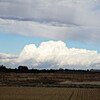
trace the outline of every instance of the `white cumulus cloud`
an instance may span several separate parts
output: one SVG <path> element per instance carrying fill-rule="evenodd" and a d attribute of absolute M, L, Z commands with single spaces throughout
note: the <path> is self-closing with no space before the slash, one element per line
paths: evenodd
<path fill-rule="evenodd" d="M 83 69 L 100 68 L 100 54 L 97 53 L 97 51 L 92 51 L 84 49 L 68 48 L 64 42 L 60 41 L 49 41 L 47 42 L 42 42 L 38 47 L 33 44 L 26 45 L 22 51 L 18 56 L 14 56 L 5 54 L 0 54 L 0 63 L 1 63 L 7 66 L 14 67 L 18 66 L 19 65 L 26 65 L 32 68 L 68 68 Z"/>

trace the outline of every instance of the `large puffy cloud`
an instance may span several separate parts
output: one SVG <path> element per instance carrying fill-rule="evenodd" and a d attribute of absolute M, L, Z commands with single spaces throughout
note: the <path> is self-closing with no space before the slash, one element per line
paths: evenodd
<path fill-rule="evenodd" d="M 100 39 L 99 33 L 100 31 L 100 19 L 99 21 L 100 15 L 100 9 L 94 9 L 98 6 L 100 6 L 100 1 L 98 0 L 12 0 L 0 0 L 0 17 L 1 15 L 0 24 L 0 30 L 2 31 L 6 31 L 6 33 L 22 35 L 26 36 L 30 36 L 34 37 L 35 36 L 40 37 L 44 37 L 56 39 L 70 40 L 85 41 L 93 42 L 97 41 L 97 43 Z"/>
<path fill-rule="evenodd" d="M 68 68 L 83 69 L 100 68 L 100 54 L 97 53 L 97 51 L 92 51 L 84 49 L 67 48 L 66 44 L 64 42 L 60 41 L 50 41 L 46 42 L 42 42 L 38 48 L 35 44 L 30 44 L 25 46 L 21 53 L 17 56 L 8 55 L 4 54 L 6 55 L 6 59 L 5 56 L 3 55 L 4 57 L 2 57 L 1 58 L 2 54 L 0 54 L 0 58 L 1 56 L 0 63 L 2 62 L 2 64 L 6 65 L 11 67 L 11 66 L 15 67 L 19 65 L 26 65 L 32 68 Z M 8 57 L 11 56 L 10 58 Z"/>

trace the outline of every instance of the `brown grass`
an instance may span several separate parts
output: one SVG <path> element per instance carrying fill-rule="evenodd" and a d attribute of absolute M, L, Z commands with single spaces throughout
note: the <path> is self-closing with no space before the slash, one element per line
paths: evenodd
<path fill-rule="evenodd" d="M 100 100 L 100 89 L 82 89 L 66 88 L 40 88 L 24 87 L 0 87 L 0 100 Z"/>
<path fill-rule="evenodd" d="M 24 86 L 35 87 L 39 87 L 43 86 L 41 87 L 48 86 L 53 87 L 55 86 L 58 87 L 56 86 L 60 87 L 58 86 L 64 87 L 62 86 L 67 87 L 75 87 L 73 88 L 77 87 L 86 88 L 84 87 L 89 88 L 87 87 L 91 88 L 89 87 L 96 88 L 100 88 L 100 74 L 73 74 L 57 73 L 0 73 L 0 86 Z"/>
<path fill-rule="evenodd" d="M 58 73 L 59 74 L 55 73 L 36 73 L 38 74 L 30 73 L 0 73 L 0 81 L 35 81 L 33 80 L 37 81 L 54 80 L 56 82 L 60 82 L 68 80 L 71 81 L 79 81 L 77 82 L 86 81 L 100 81 L 100 74 L 64 74 L 60 73 L 62 74 Z"/>

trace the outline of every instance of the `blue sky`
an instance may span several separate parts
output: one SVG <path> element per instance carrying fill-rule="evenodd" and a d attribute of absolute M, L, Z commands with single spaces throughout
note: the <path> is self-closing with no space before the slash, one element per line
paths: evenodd
<path fill-rule="evenodd" d="M 28 37 L 22 36 L 14 35 L 3 33 L 1 31 L 0 36 L 0 48 L 1 46 L 0 51 L 2 53 L 6 53 L 15 54 L 19 54 L 21 52 L 25 45 L 32 44 L 36 44 L 34 45 L 38 46 L 42 43 L 41 42 L 51 41 L 49 40 L 55 40 L 53 39 L 44 38 Z M 95 43 L 93 44 L 89 43 L 85 43 L 74 41 L 65 41 L 64 39 L 64 41 L 66 44 L 68 48 L 78 48 L 82 49 L 95 50 L 99 52 L 100 52 L 100 48 L 99 43 Z M 56 39 L 55 41 L 57 41 Z"/>
<path fill-rule="evenodd" d="M 27 65 L 31 67 L 35 67 L 40 68 L 41 66 L 45 68 L 57 68 L 61 67 L 63 68 L 67 67 L 76 68 L 81 68 L 85 69 L 90 68 L 100 68 L 100 14 L 100 0 L 12 0 L 0 0 L 0 65 L 2 64 L 4 65 L 11 66 L 15 67 L 21 64 L 22 65 Z"/>
<path fill-rule="evenodd" d="M 49 41 L 49 39 L 43 38 L 39 38 L 27 37 L 23 36 L 11 35 L 3 33 L 0 33 L 0 45 L 1 49 L 0 47 L 0 52 L 5 53 L 15 54 L 19 54 L 21 52 L 25 45 L 31 44 L 35 43 L 34 44 L 38 46 L 41 42 L 45 41 Z"/>
<path fill-rule="evenodd" d="M 97 7 L 93 8 L 93 10 L 100 10 L 100 6 L 95 6 Z"/>

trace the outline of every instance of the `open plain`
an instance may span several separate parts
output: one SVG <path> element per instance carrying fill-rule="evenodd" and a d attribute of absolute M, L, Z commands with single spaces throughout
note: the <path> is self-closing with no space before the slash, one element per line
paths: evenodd
<path fill-rule="evenodd" d="M 36 88 L 32 87 L 0 87 L 0 100 L 100 100 L 100 89 L 88 89 L 72 88 L 43 88 L 43 87 L 41 88 L 37 87 L 39 88 L 34 87 Z"/>

